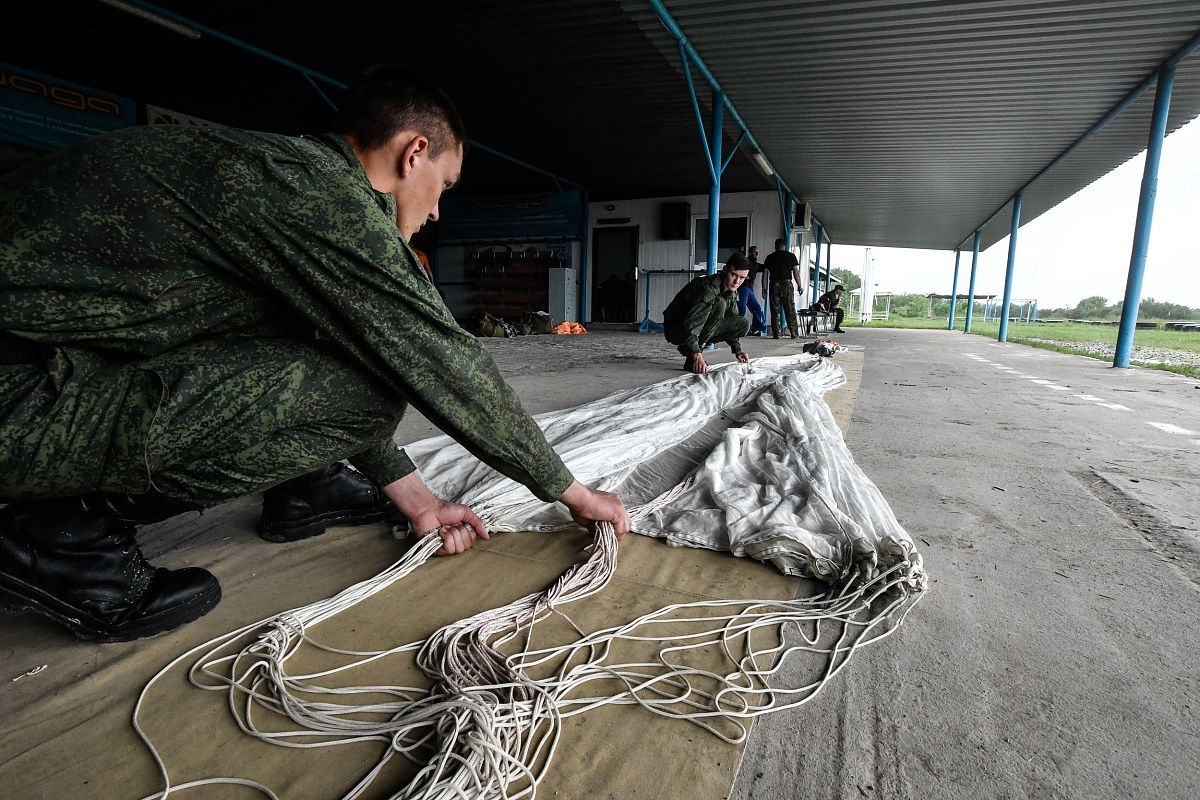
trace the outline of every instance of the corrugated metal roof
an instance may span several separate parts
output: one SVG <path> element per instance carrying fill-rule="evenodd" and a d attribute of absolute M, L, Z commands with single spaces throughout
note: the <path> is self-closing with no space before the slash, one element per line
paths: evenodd
<path fill-rule="evenodd" d="M 1200 29 L 1200 2 L 1173 2 L 985 0 L 926 2 L 796 2 L 753 0 L 732 5 L 711 0 L 669 0 L 669 10 L 720 82 L 778 171 L 812 206 L 838 242 L 951 249 Z M 1031 220 L 1145 148 L 1150 100 L 1144 99 L 1023 196 L 1023 221 Z M 1199 57 L 1186 61 L 1177 74 L 1170 130 L 1200 113 Z M 627 0 L 623 4 L 664 54 L 677 46 L 643 2 Z M 984 247 L 1009 233 L 1007 215 L 984 230 Z"/>
<path fill-rule="evenodd" d="M 1045 2 L 1032 0 L 786 2 L 782 0 L 668 0 L 667 7 L 718 79 L 781 175 L 815 210 L 837 242 L 951 249 L 1200 28 L 1200 4 L 1194 0 Z M 160 5 L 335 78 L 347 80 L 364 64 L 383 59 L 411 61 L 442 83 L 461 105 L 473 138 L 585 185 L 595 199 L 686 194 L 707 191 L 708 178 L 674 43 L 645 0 L 496 3 L 485 2 L 296 4 L 282 0 L 189 2 L 164 0 Z M 6 61 L 230 124 L 289 131 L 327 127 L 329 109 L 299 75 L 207 37 L 194 42 L 96 3 L 47 0 L 15 9 L 2 34 Z M 1029 221 L 1144 148 L 1152 91 L 1024 196 L 1024 221 Z M 545 187 L 545 180 L 475 151 L 467 164 L 465 191 Z M 1170 130 L 1200 113 L 1200 57 L 1192 57 L 1178 70 Z M 742 152 L 733 161 L 723 183 L 732 192 L 772 186 Z M 1006 213 L 985 229 L 984 246 L 1008 234 Z"/>

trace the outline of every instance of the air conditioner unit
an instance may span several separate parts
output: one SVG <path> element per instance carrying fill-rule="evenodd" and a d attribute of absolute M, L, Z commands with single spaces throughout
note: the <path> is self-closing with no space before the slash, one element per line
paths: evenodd
<path fill-rule="evenodd" d="M 811 205 L 805 202 L 794 203 L 793 226 L 806 231 L 812 230 L 812 212 Z"/>

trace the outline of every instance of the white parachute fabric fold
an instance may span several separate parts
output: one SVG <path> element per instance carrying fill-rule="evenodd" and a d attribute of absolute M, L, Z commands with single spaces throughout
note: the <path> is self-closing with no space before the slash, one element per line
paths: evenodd
<path fill-rule="evenodd" d="M 759 391 L 749 409 L 732 415 L 729 427 L 689 480 L 690 488 L 667 508 L 654 513 L 638 527 L 640 533 L 664 538 L 672 544 L 716 549 L 770 563 L 786 574 L 809 576 L 832 582 L 851 565 L 865 578 L 915 556 L 912 543 L 873 482 L 858 467 L 844 441 L 829 408 L 806 372 L 789 372 Z"/>
<path fill-rule="evenodd" d="M 625 391 L 575 408 L 537 416 L 538 425 L 577 479 L 596 488 L 619 492 L 627 502 L 641 502 L 682 481 L 687 487 L 682 496 L 638 524 L 637 533 L 666 539 L 670 544 L 720 550 L 770 563 L 784 573 L 834 581 L 852 569 L 868 580 L 878 570 L 915 559 L 918 576 L 921 564 L 911 541 L 872 482 L 854 462 L 822 394 L 845 383 L 844 371 L 831 360 L 795 355 L 716 367 L 706 376 L 685 376 Z M 537 500 L 524 487 L 481 464 L 450 438 L 442 435 L 405 447 L 435 493 L 472 506 L 496 531 L 549 530 L 572 524 L 563 506 Z"/>
<path fill-rule="evenodd" d="M 714 415 L 745 400 L 747 394 L 777 379 L 781 373 L 803 370 L 827 389 L 844 383 L 844 375 L 835 364 L 805 358 L 760 358 L 748 365 L 732 364 L 715 368 L 705 377 L 690 375 L 620 392 L 574 408 L 541 414 L 535 417 L 545 436 L 578 480 L 599 489 L 614 491 L 636 466 L 689 437 Z M 489 512 L 489 521 L 501 530 L 516 530 L 508 526 L 529 521 L 535 515 L 553 508 L 558 512 L 545 518 L 548 527 L 571 523 L 563 507 L 538 501 L 524 486 L 505 477 L 479 461 L 448 436 L 437 436 L 404 446 L 434 494 L 473 506 L 478 513 Z"/>

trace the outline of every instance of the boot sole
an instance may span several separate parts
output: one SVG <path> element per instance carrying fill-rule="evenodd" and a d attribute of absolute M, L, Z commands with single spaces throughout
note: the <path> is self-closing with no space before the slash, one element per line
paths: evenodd
<path fill-rule="evenodd" d="M 259 536 L 270 543 L 283 543 L 302 540 L 323 534 L 330 526 L 367 524 L 381 521 L 397 513 L 389 500 L 385 498 L 374 506 L 357 510 L 339 509 L 299 520 L 289 521 L 261 521 L 259 527 Z"/>
<path fill-rule="evenodd" d="M 206 614 L 219 603 L 222 593 L 219 585 L 182 603 L 157 614 L 140 618 L 130 625 L 117 629 L 61 603 L 40 589 L 11 576 L 0 573 L 0 608 L 12 612 L 33 612 L 49 618 L 67 628 L 76 637 L 84 641 L 107 642 L 131 641 L 152 636 L 172 630 Z"/>

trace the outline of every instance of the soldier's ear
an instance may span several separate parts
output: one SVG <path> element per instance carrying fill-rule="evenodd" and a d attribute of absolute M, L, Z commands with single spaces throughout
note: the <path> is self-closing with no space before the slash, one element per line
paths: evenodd
<path fill-rule="evenodd" d="M 394 150 L 398 153 L 397 164 L 397 172 L 401 178 L 406 178 L 418 167 L 422 160 L 428 158 L 430 146 L 429 139 L 423 134 L 412 131 L 402 131 L 394 135 L 391 143 Z"/>

